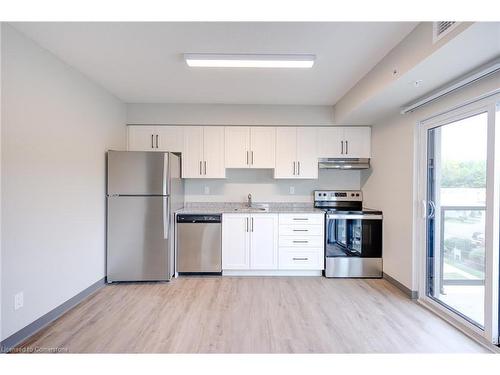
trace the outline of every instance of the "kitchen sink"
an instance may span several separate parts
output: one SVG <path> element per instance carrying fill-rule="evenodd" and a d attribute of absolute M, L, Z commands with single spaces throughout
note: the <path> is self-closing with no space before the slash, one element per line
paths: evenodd
<path fill-rule="evenodd" d="M 252 206 L 248 207 L 239 207 L 234 209 L 234 211 L 239 212 L 267 212 L 269 209 L 269 205 L 267 204 L 253 204 Z"/>

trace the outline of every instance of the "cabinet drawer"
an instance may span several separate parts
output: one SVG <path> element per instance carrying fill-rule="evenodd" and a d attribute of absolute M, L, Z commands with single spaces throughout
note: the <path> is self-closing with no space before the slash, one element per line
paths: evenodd
<path fill-rule="evenodd" d="M 300 224 L 298 225 L 280 225 L 279 232 L 280 236 L 323 236 L 323 232 L 324 226 L 322 225 L 304 225 Z"/>
<path fill-rule="evenodd" d="M 281 248 L 279 252 L 279 269 L 285 269 L 316 270 L 320 270 L 324 269 L 324 264 L 323 253 L 322 249 L 313 249 L 305 251 L 303 250 L 298 250 L 291 248 Z"/>
<path fill-rule="evenodd" d="M 279 247 L 290 247 L 311 248 L 323 248 L 323 236 L 283 236 L 279 235 Z"/>
<path fill-rule="evenodd" d="M 287 224 L 285 225 L 305 224 L 324 225 L 324 214 L 279 214 L 279 221 L 280 225 Z"/>

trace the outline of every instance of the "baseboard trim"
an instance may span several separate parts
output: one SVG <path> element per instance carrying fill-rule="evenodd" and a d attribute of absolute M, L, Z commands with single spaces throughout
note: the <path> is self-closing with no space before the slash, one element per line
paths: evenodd
<path fill-rule="evenodd" d="M 418 291 L 414 291 L 410 289 L 389 275 L 384 272 L 383 275 L 383 279 L 387 280 L 390 283 L 395 286 L 399 289 L 411 299 L 414 300 L 418 299 Z"/>
<path fill-rule="evenodd" d="M 87 288 L 68 300 L 20 330 L 0 342 L 0 353 L 7 353 L 26 340 L 71 309 L 105 285 L 105 278 L 102 278 Z"/>
<path fill-rule="evenodd" d="M 309 277 L 314 276 L 322 276 L 322 270 L 224 270 L 222 273 L 223 276 L 264 276 L 262 277 L 269 276 L 305 276 Z"/>

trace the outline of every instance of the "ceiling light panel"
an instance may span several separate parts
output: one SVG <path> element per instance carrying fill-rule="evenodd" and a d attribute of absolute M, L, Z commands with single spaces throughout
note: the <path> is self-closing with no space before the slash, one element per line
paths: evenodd
<path fill-rule="evenodd" d="M 311 68 L 314 64 L 315 60 L 315 56 L 310 54 L 207 54 L 189 53 L 183 55 L 188 66 L 193 67 L 208 67 L 231 68 Z"/>

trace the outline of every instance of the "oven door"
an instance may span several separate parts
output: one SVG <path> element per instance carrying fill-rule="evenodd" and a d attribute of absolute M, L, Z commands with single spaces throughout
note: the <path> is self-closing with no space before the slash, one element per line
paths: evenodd
<path fill-rule="evenodd" d="M 328 214 L 326 222 L 326 257 L 349 257 L 378 258 L 382 258 L 382 215 L 366 214 Z"/>

